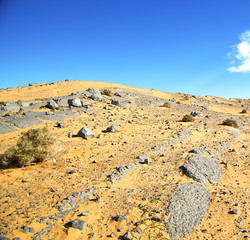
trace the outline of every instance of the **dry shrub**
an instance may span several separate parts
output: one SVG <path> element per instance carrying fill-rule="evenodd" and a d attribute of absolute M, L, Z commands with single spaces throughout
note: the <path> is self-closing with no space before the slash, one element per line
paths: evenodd
<path fill-rule="evenodd" d="M 26 132 L 23 132 L 16 145 L 9 148 L 5 151 L 3 159 L 1 161 L 1 165 L 8 165 L 16 162 L 20 166 L 26 166 L 36 162 L 42 162 L 52 158 L 59 154 L 62 150 L 62 147 L 56 135 L 50 133 L 47 127 L 42 128 L 31 129 Z"/>
<path fill-rule="evenodd" d="M 171 104 L 167 102 L 165 102 L 162 106 L 162 107 L 171 108 Z"/>
<path fill-rule="evenodd" d="M 227 119 L 223 121 L 222 125 L 230 126 L 233 127 L 238 128 L 239 127 L 236 121 L 231 119 Z"/>
<path fill-rule="evenodd" d="M 194 122 L 195 120 L 193 116 L 191 115 L 185 115 L 182 120 L 184 122 Z"/>
<path fill-rule="evenodd" d="M 111 90 L 107 89 L 106 89 L 103 91 L 104 95 L 111 97 L 113 96 L 113 92 Z"/>

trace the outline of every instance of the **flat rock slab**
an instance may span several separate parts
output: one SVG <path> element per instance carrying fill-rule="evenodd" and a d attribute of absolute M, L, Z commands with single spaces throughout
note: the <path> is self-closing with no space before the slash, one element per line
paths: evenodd
<path fill-rule="evenodd" d="M 52 121 L 56 121 L 54 122 L 65 120 L 70 118 L 70 116 L 62 115 L 46 115 L 41 117 L 43 118 L 41 119 Z"/>
<path fill-rule="evenodd" d="M 205 157 L 200 155 L 194 155 L 190 157 L 189 156 L 188 163 L 184 164 L 183 168 L 183 172 L 188 176 L 194 179 L 195 181 L 200 182 L 205 184 L 218 182 L 221 180 L 222 174 L 222 169 L 219 164 L 218 160 L 214 158 Z"/>
<path fill-rule="evenodd" d="M 7 125 L 9 124 L 0 123 L 0 134 L 3 134 L 11 132 L 18 130 L 13 126 Z"/>
<path fill-rule="evenodd" d="M 9 123 L 14 125 L 20 128 L 26 128 L 32 126 L 43 124 L 44 122 L 34 118 L 28 117 L 24 117 L 13 116 L 9 117 L 5 117 L 0 120 L 1 121 Z"/>
<path fill-rule="evenodd" d="M 172 198 L 170 202 L 168 210 L 169 210 L 169 221 L 167 224 L 169 234 L 172 240 L 178 240 L 182 238 L 186 238 L 193 233 L 193 227 L 196 227 L 200 225 L 202 221 L 205 216 L 208 209 L 210 207 L 211 197 L 209 190 L 197 183 L 185 183 L 180 185 L 176 188 Z"/>

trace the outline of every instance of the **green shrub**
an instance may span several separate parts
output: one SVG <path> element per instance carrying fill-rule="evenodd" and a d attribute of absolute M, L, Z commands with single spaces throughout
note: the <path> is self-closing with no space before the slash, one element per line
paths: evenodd
<path fill-rule="evenodd" d="M 194 122 L 195 120 L 193 116 L 189 115 L 185 115 L 182 120 L 184 122 Z"/>
<path fill-rule="evenodd" d="M 237 128 L 239 127 L 236 121 L 231 119 L 227 119 L 223 121 L 222 125 L 231 126 Z"/>
<path fill-rule="evenodd" d="M 171 104 L 167 102 L 165 102 L 162 106 L 162 107 L 171 108 Z"/>
<path fill-rule="evenodd" d="M 246 112 L 247 114 L 247 110 L 245 109 L 243 109 L 241 113 L 245 114 Z"/>
<path fill-rule="evenodd" d="M 11 147 L 5 151 L 3 159 L 1 161 L 1 165 L 8 165 L 16 162 L 20 166 L 26 166 L 36 162 L 41 162 L 45 161 L 54 157 L 60 153 L 62 149 L 60 144 L 56 135 L 49 133 L 49 129 L 45 127 L 43 128 L 31 129 L 27 132 L 23 132 L 16 145 L 16 146 Z"/>
<path fill-rule="evenodd" d="M 112 91 L 108 89 L 104 89 L 106 90 L 103 90 L 103 94 L 107 96 L 112 97 L 113 95 Z"/>

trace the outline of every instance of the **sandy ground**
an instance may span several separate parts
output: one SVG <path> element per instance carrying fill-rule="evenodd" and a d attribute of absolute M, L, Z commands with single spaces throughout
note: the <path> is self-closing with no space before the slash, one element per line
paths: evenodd
<path fill-rule="evenodd" d="M 249 235 L 249 117 L 250 108 L 247 114 L 241 114 L 242 109 L 249 109 L 249 100 L 225 99 L 211 96 L 203 97 L 181 94 L 167 93 L 156 90 L 142 89 L 110 83 L 83 81 L 70 81 L 68 82 L 58 82 L 50 85 L 38 84 L 31 86 L 0 90 L 0 101 L 10 101 L 40 99 L 66 95 L 90 88 L 103 89 L 110 89 L 114 91 L 133 91 L 151 95 L 168 100 L 175 100 L 180 102 L 172 104 L 170 108 L 155 106 L 134 106 L 122 108 L 109 104 L 109 97 L 103 102 L 91 101 L 92 113 L 83 113 L 79 116 L 65 121 L 66 128 L 58 128 L 55 123 L 48 121 L 47 125 L 50 131 L 56 133 L 61 141 L 66 152 L 58 157 L 56 162 L 50 161 L 22 168 L 0 169 L 0 230 L 9 238 L 34 239 L 35 233 L 24 234 L 22 226 L 34 227 L 36 233 L 47 227 L 46 223 L 42 224 L 36 221 L 42 218 L 50 217 L 58 211 L 53 206 L 73 193 L 91 188 L 98 189 L 98 202 L 94 194 L 88 203 L 84 204 L 57 222 L 51 231 L 41 239 L 111 239 L 110 234 L 114 233 L 114 239 L 118 239 L 129 230 L 135 239 L 170 239 L 164 224 L 148 220 L 154 216 L 167 219 L 166 215 L 168 204 L 174 190 L 179 184 L 194 181 L 182 173 L 180 168 L 191 154 L 189 151 L 196 147 L 214 150 L 220 155 L 220 164 L 223 170 L 222 180 L 217 184 L 208 186 L 212 195 L 212 203 L 202 223 L 188 239 L 247 239 Z M 122 180 L 112 184 L 107 181 L 107 176 L 113 172 L 117 166 L 125 166 L 134 162 L 136 157 L 147 153 L 150 157 L 150 165 L 141 165 Z M 0 154 L 15 143 L 23 130 L 0 135 Z M 203 116 L 190 123 L 180 122 L 183 116 L 190 113 L 193 105 L 208 106 L 210 110 L 203 112 Z M 68 138 L 67 133 L 71 131 L 74 135 L 85 125 L 94 133 L 95 137 L 87 140 L 78 137 Z M 89 226 L 80 231 L 66 225 L 74 219 L 80 219 L 87 222 Z M 220 125 L 226 118 L 232 118 L 242 123 L 239 129 Z M 183 128 L 191 130 L 193 134 L 190 138 L 181 140 L 175 137 Z M 103 132 L 109 125 L 117 125 L 117 133 L 107 133 Z M 117 214 L 126 215 L 128 219 L 117 222 L 111 218 Z M 153 152 L 152 147 L 165 145 L 167 146 L 160 151 Z M 91 211 L 91 216 L 78 216 L 85 211 Z M 239 214 L 229 214 L 232 209 L 239 209 Z M 240 133 L 238 137 L 232 136 L 231 131 Z M 170 144 L 169 140 L 176 140 L 175 144 Z M 103 138 L 97 138 L 98 134 L 103 134 Z M 75 170 L 73 174 L 68 173 Z"/>

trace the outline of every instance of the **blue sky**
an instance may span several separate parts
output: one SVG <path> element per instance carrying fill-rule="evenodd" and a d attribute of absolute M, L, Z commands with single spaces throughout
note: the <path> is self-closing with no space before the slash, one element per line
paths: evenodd
<path fill-rule="evenodd" d="M 211 95 L 225 97 L 250 98 L 250 31 L 250 0 L 189 0 L 91 0 L 0 0 L 0 88 L 24 86 L 30 83 L 62 81 L 66 79 L 75 80 L 87 80 L 113 82 L 127 85 L 173 92 L 181 92 L 199 95 Z"/>

